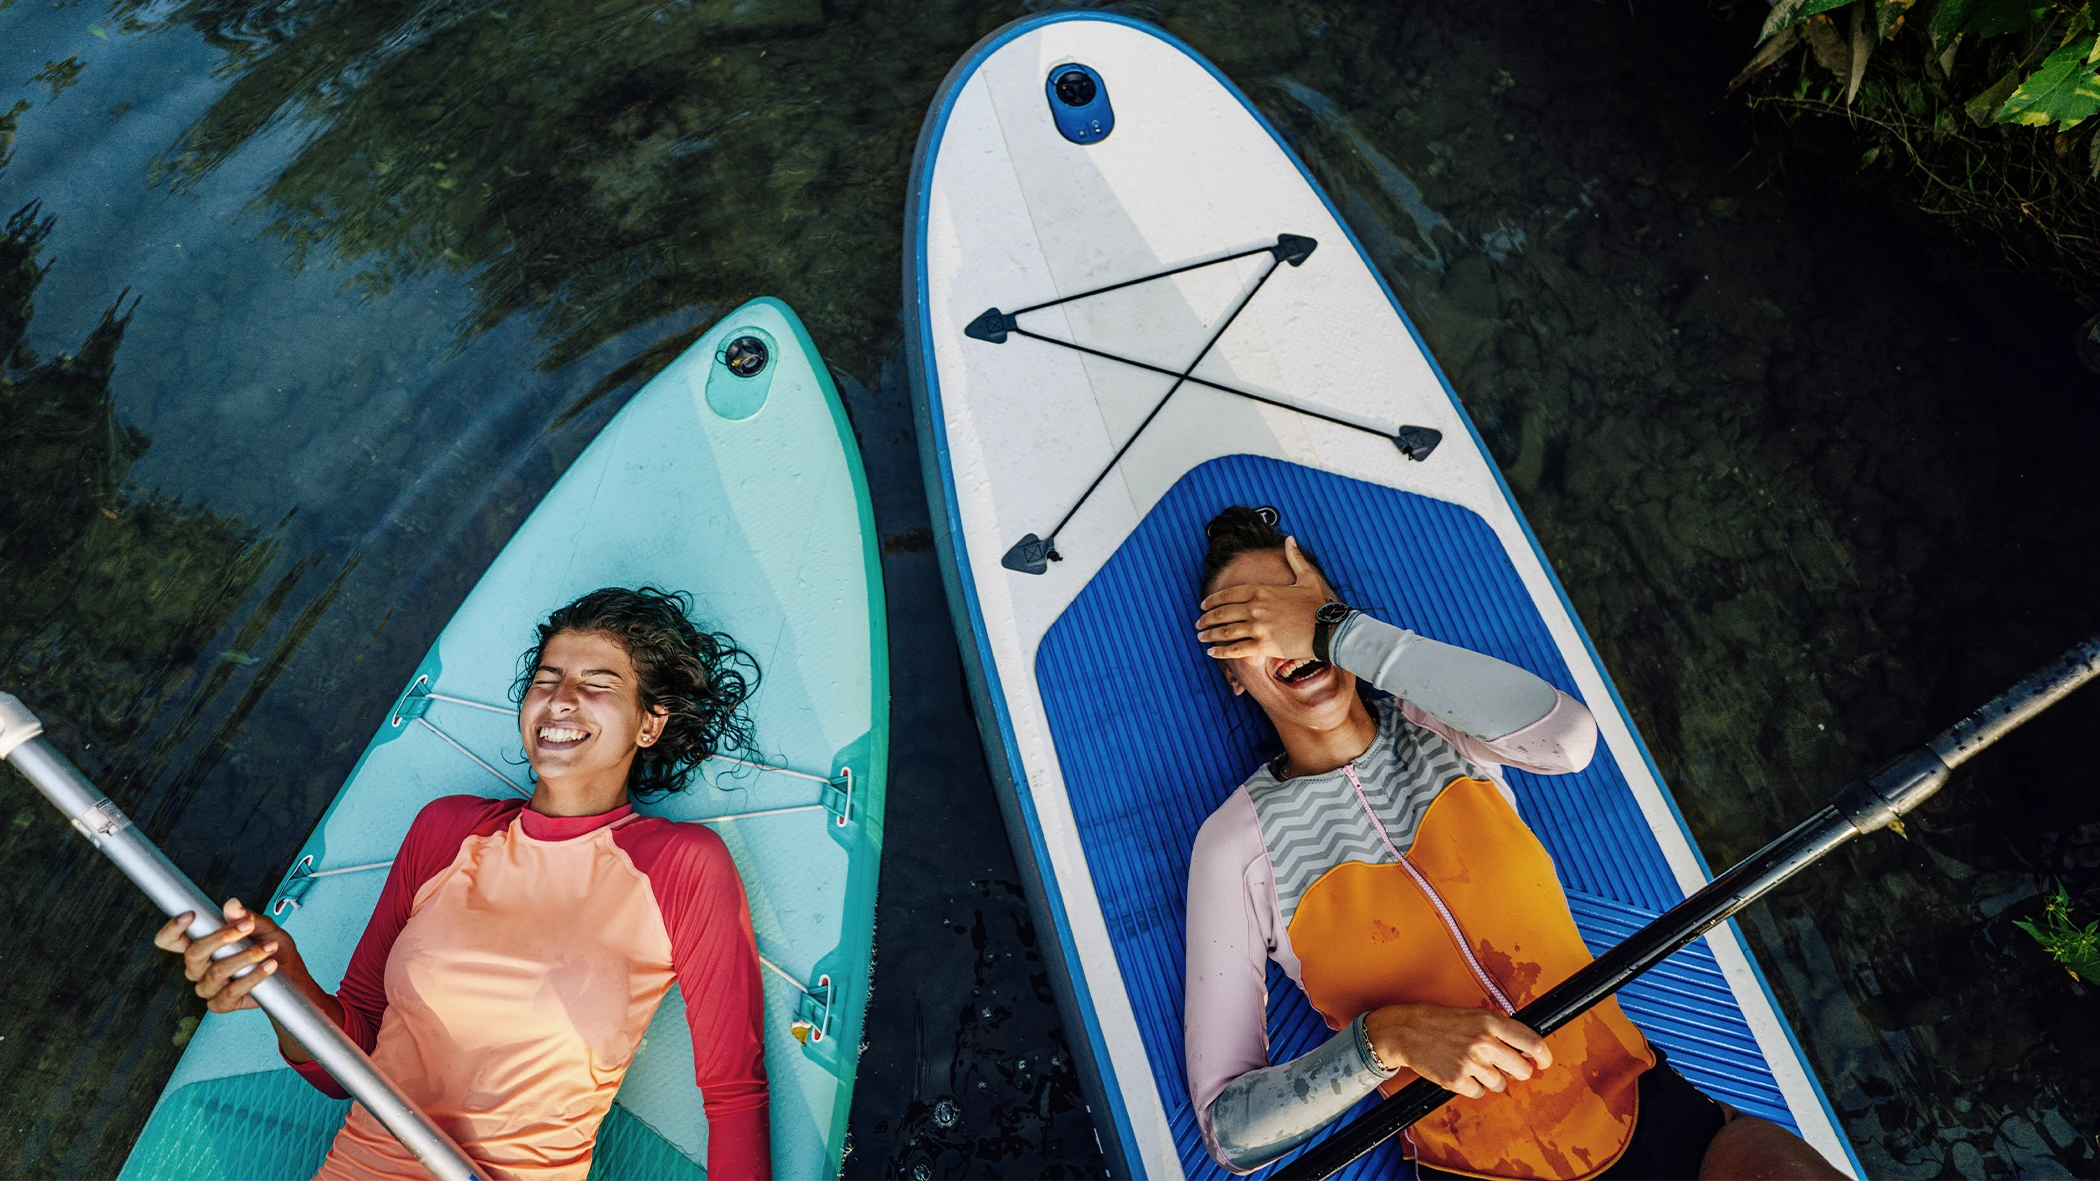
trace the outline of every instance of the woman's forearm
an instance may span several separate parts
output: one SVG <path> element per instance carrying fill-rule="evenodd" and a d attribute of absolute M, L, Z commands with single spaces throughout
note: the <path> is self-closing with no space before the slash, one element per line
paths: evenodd
<path fill-rule="evenodd" d="M 1329 642 L 1334 663 L 1467 735 L 1490 743 L 1541 721 L 1553 711 L 1560 696 L 1550 684 L 1528 671 L 1488 655 L 1429 639 L 1360 612 L 1345 621 Z"/>
<path fill-rule="evenodd" d="M 1318 1047 L 1290 1062 L 1247 1072 L 1234 1079 L 1210 1105 L 1209 1125 L 1216 1152 L 1221 1162 L 1238 1172 L 1247 1172 L 1273 1161 L 1308 1140 L 1395 1073 L 1382 1068 L 1367 1049 L 1361 1016 Z"/>
<path fill-rule="evenodd" d="M 293 957 L 280 958 L 280 972 L 292 986 L 320 1009 L 322 1013 L 340 1029 L 347 1029 L 344 1007 L 336 997 L 323 990 L 305 968 L 303 962 Z M 281 1053 L 287 1062 L 296 1066 L 314 1061 L 313 1055 L 301 1045 L 272 1016 L 271 1023 L 276 1033 Z"/>

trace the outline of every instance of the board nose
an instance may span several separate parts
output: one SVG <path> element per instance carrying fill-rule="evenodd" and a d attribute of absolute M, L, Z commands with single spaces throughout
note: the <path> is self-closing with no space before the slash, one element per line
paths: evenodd
<path fill-rule="evenodd" d="M 727 342 L 711 359 L 704 395 L 711 410 L 722 417 L 733 421 L 746 419 L 758 413 L 767 400 L 775 369 L 774 359 L 779 351 L 770 333 L 754 326 L 739 326 L 725 334 Z"/>

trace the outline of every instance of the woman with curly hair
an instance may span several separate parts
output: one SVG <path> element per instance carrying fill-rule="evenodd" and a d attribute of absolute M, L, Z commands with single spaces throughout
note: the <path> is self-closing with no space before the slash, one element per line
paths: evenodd
<path fill-rule="evenodd" d="M 283 929 L 231 900 L 222 931 L 190 941 L 185 914 L 159 931 L 155 944 L 184 955 L 186 974 L 214 1012 L 256 1007 L 248 992 L 266 975 L 281 972 L 335 1021 L 494 1178 L 582 1179 L 588 1174 L 598 1129 L 660 1001 L 674 981 L 682 988 L 708 1127 L 708 1177 L 722 1181 L 770 1174 L 759 964 L 745 892 L 724 842 L 706 826 L 635 815 L 630 801 L 682 790 L 693 769 L 719 749 L 747 746 L 750 728 L 742 707 L 757 682 L 756 664 L 726 636 L 696 629 L 687 597 L 647 588 L 602 588 L 555 611 L 540 627 L 512 691 L 535 788 L 529 800 L 452 796 L 430 802 L 414 820 L 336 994 L 321 990 Z M 354 1107 L 317 1175 L 324 1178 L 424 1178 L 420 1164 L 360 1105 Z M 346 1094 L 280 1027 L 282 1054 L 311 1084 L 340 1099 Z M 249 935 L 252 949 L 214 961 L 213 951 Z"/>

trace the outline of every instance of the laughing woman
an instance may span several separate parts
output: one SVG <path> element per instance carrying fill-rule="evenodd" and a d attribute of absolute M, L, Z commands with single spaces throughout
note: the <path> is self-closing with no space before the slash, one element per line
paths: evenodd
<path fill-rule="evenodd" d="M 1197 634 L 1235 694 L 1250 696 L 1272 722 L 1284 753 L 1254 771 L 1201 827 L 1191 859 L 1188 900 L 1185 1038 L 1189 1087 L 1210 1153 L 1233 1172 L 1248 1172 L 1305 1142 L 1371 1092 L 1425 1077 L 1460 1096 L 1408 1131 L 1405 1146 L 1419 1176 L 1551 1179 L 1840 1176 L 1805 1143 L 1774 1124 L 1729 1110 L 1685 1082 L 1610 999 L 1546 1039 L 1509 1015 L 1590 961 L 1547 852 L 1519 815 L 1502 767 L 1553 775 L 1581 770 L 1593 755 L 1597 727 L 1584 705 L 1525 670 L 1481 654 L 1430 640 L 1342 605 L 1312 558 L 1276 529 L 1274 511 L 1233 507 L 1210 523 Z M 1338 1033 L 1289 1063 L 1270 1064 L 1265 1034 L 1266 966 L 1273 959 Z M 1391 695 L 1367 705 L 1358 678 Z"/>
<path fill-rule="evenodd" d="M 176 917 L 156 935 L 156 945 L 183 954 L 187 975 L 215 1013 L 256 1006 L 247 992 L 268 973 L 280 972 L 335 1020 L 491 1177 L 525 1181 L 583 1181 L 600 1127 L 657 1005 L 674 982 L 683 992 L 708 1126 L 708 1176 L 719 1181 L 768 1176 L 767 1087 L 762 1056 L 760 966 L 743 886 L 722 839 L 704 826 L 635 815 L 630 800 L 681 790 L 694 768 L 721 747 L 749 739 L 742 705 L 756 682 L 756 665 L 725 636 L 695 629 L 685 596 L 608 587 L 557 610 L 540 628 L 515 685 L 523 746 L 536 784 L 530 800 L 448 796 L 426 805 L 411 826 L 337 994 L 316 984 L 291 937 L 267 918 L 228 901 L 226 929 L 194 942 L 182 934 L 191 916 Z M 420 1164 L 360 1105 L 354 1106 L 317 1176 L 325 1178 L 426 1178 Z M 312 1085 L 340 1099 L 346 1095 L 297 1043 L 278 1029 L 282 1054 Z M 213 962 L 212 951 L 252 934 L 253 949 Z"/>

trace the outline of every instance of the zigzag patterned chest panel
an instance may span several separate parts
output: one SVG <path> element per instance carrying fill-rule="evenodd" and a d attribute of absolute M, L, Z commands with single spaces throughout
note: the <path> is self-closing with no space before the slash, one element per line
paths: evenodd
<path fill-rule="evenodd" d="M 1395 861 L 1342 771 L 1279 781 L 1265 764 L 1246 784 L 1272 865 L 1283 921 L 1289 924 L 1304 893 L 1333 867 L 1345 863 L 1387 864 Z M 1366 798 L 1396 849 L 1407 850 L 1430 804 L 1447 784 L 1460 777 L 1486 778 L 1483 771 L 1466 760 L 1443 736 L 1407 720 L 1392 700 L 1378 702 L 1379 735 L 1355 764 Z"/>

